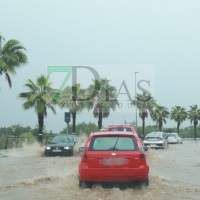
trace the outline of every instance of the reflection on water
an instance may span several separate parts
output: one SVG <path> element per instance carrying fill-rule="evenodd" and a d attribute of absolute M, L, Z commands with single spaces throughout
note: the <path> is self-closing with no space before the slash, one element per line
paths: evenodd
<path fill-rule="evenodd" d="M 10 153 L 10 157 L 0 158 L 0 199 L 5 200 L 23 199 L 38 200 L 51 199 L 66 200 L 70 199 L 77 200 L 95 200 L 93 199 L 102 200 L 113 200 L 152 199 L 199 199 L 200 195 L 200 183 L 196 180 L 200 180 L 199 170 L 200 164 L 200 142 L 184 141 L 183 145 L 170 145 L 169 148 L 162 150 L 149 149 L 146 153 L 150 167 L 150 186 L 147 188 L 131 188 L 125 190 L 121 190 L 118 188 L 103 188 L 97 184 L 90 189 L 79 189 L 78 184 L 78 176 L 77 165 L 80 159 L 80 156 L 78 152 L 78 147 L 84 144 L 77 145 L 75 156 L 71 157 L 42 157 L 43 148 L 39 147 L 24 147 L 21 153 L 17 151 Z"/>

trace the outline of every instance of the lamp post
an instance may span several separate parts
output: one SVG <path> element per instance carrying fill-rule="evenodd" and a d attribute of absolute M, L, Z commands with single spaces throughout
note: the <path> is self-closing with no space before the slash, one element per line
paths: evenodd
<path fill-rule="evenodd" d="M 136 132 L 137 130 L 137 104 L 136 91 L 136 82 L 137 84 L 136 79 L 136 74 L 140 72 L 135 72 L 135 99 L 136 107 L 135 105 L 136 113 Z"/>

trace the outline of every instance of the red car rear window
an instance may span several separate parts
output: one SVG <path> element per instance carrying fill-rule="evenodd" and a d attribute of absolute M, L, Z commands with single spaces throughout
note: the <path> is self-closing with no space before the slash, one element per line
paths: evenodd
<path fill-rule="evenodd" d="M 90 144 L 89 151 L 109 151 L 107 150 L 113 151 L 111 150 L 120 151 L 138 151 L 138 148 L 136 140 L 134 137 L 115 136 L 98 136 L 100 137 L 94 136 L 96 137 L 93 137 Z"/>

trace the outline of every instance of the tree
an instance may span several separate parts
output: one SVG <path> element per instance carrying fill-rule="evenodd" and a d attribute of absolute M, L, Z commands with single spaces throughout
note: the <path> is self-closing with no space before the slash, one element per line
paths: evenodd
<path fill-rule="evenodd" d="M 7 134 L 7 128 L 5 127 L 1 127 L 0 130 L 0 137 Z"/>
<path fill-rule="evenodd" d="M 16 124 L 14 125 L 13 125 L 8 128 L 11 128 L 9 129 L 13 131 L 11 131 L 12 135 L 13 136 L 21 136 L 19 135 L 23 134 L 23 126 L 22 128 L 21 124 Z"/>
<path fill-rule="evenodd" d="M 29 126 L 25 127 L 23 127 L 23 133 L 30 132 L 31 132 L 32 128 Z"/>
<path fill-rule="evenodd" d="M 68 132 L 68 127 L 66 125 L 65 129 L 64 127 L 62 131 L 61 130 L 59 134 L 67 134 Z M 69 124 L 69 133 L 72 133 L 72 126 L 73 125 Z M 78 134 L 78 131 L 77 132 Z"/>
<path fill-rule="evenodd" d="M 145 135 L 145 118 L 149 117 L 148 116 L 148 114 L 149 112 L 151 116 L 151 114 L 156 103 L 155 104 L 155 100 L 151 95 L 151 94 L 144 93 L 142 94 L 137 94 L 135 98 L 137 98 L 131 102 L 132 105 L 137 106 L 137 107 L 139 110 L 139 116 L 142 120 L 142 134 Z"/>
<path fill-rule="evenodd" d="M 38 136 L 39 130 L 39 126 L 37 123 L 34 128 L 29 131 L 26 131 L 28 132 L 32 132 L 30 133 L 34 136 Z M 47 134 L 47 132 L 45 124 L 43 124 L 42 132 L 43 134 Z M 25 133 L 26 133 L 26 132 L 25 132 Z"/>
<path fill-rule="evenodd" d="M 32 144 L 36 142 L 36 138 L 33 136 L 31 132 L 25 132 L 27 133 L 23 133 L 20 137 L 18 145 L 19 148 L 20 146 L 23 147 L 23 145 L 28 145 Z"/>
<path fill-rule="evenodd" d="M 166 125 L 166 120 L 169 116 L 170 113 L 169 112 L 167 108 L 163 106 L 156 105 L 154 111 L 152 113 L 152 117 L 153 121 L 157 121 L 155 122 L 159 125 L 159 129 L 161 132 L 163 125 L 164 122 Z"/>
<path fill-rule="evenodd" d="M 28 59 L 24 51 L 26 51 L 26 49 L 19 41 L 12 39 L 8 41 L 5 44 L 5 40 L 3 36 L 1 34 L 0 37 L 0 75 L 5 74 L 5 76 L 10 88 L 12 87 L 12 83 L 11 81 L 10 74 L 15 75 L 16 73 L 16 68 L 18 68 L 28 63 Z"/>
<path fill-rule="evenodd" d="M 29 92 L 24 92 L 19 94 L 19 98 L 20 98 L 26 101 L 23 104 L 23 108 L 26 110 L 30 110 L 28 109 L 34 108 L 36 113 L 37 113 L 39 129 L 39 142 L 42 142 L 42 135 L 43 131 L 44 117 L 47 117 L 47 111 L 48 107 L 55 115 L 56 111 L 54 107 L 55 104 L 52 102 L 51 83 L 48 77 L 41 75 L 36 79 L 36 83 L 35 84 L 32 80 L 28 79 L 27 82 L 24 86 L 28 88 L 29 90 Z"/>
<path fill-rule="evenodd" d="M 77 135 L 86 134 L 88 135 L 92 132 L 96 132 L 98 131 L 98 127 L 93 123 L 90 122 L 88 123 L 83 122 L 76 125 L 76 131 Z M 67 127 L 66 127 L 59 133 L 62 134 L 66 134 L 67 130 Z M 69 130 L 71 129 L 72 131 L 72 127 L 70 124 L 69 126 Z"/>
<path fill-rule="evenodd" d="M 103 118 L 107 118 L 110 114 L 110 110 L 115 111 L 117 106 L 119 105 L 119 103 L 116 98 L 117 96 L 117 89 L 113 86 L 110 85 L 108 80 L 106 79 L 101 79 L 100 81 L 96 80 L 93 80 L 93 84 L 88 87 L 87 94 L 88 99 L 86 102 L 86 106 L 88 109 L 89 110 L 93 109 L 93 116 L 96 118 L 98 118 L 98 126 L 99 130 L 101 129 L 102 125 L 102 120 Z"/>
<path fill-rule="evenodd" d="M 176 122 L 177 122 L 177 132 L 179 135 L 179 132 L 180 124 L 187 119 L 187 112 L 185 108 L 184 107 L 176 106 L 174 108 L 173 106 L 170 114 L 170 118 Z"/>
<path fill-rule="evenodd" d="M 3 135 L 15 136 L 19 136 L 24 133 L 29 132 L 31 131 L 31 127 L 30 126 L 24 127 L 20 124 L 13 124 L 15 125 L 10 125 L 12 126 L 5 128 L 7 127 L 1 127 L 0 130 L 0 136 Z"/>
<path fill-rule="evenodd" d="M 192 105 L 191 107 L 190 105 L 190 110 L 188 112 L 188 120 L 189 118 L 191 125 L 193 122 L 194 128 L 194 139 L 196 142 L 196 128 L 198 124 L 198 120 L 200 120 L 200 108 L 199 110 L 197 105 Z"/>
<path fill-rule="evenodd" d="M 85 90 L 81 88 L 81 86 L 80 84 L 76 84 L 72 87 L 68 86 L 62 91 L 60 96 L 58 98 L 58 103 L 61 108 L 69 108 L 69 110 L 72 116 L 72 125 L 73 123 L 72 131 L 75 135 L 76 131 L 76 114 L 82 112 L 84 108 L 84 102 L 83 104 L 84 98 Z"/>

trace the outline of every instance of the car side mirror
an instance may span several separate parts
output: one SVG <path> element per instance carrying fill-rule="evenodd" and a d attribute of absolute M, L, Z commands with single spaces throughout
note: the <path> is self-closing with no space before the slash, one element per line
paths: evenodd
<path fill-rule="evenodd" d="M 139 138 L 143 140 L 145 136 L 143 135 L 139 135 Z"/>
<path fill-rule="evenodd" d="M 84 148 L 85 147 L 79 147 L 79 152 L 83 152 Z"/>
<path fill-rule="evenodd" d="M 144 146 L 143 149 L 144 147 L 144 151 L 148 151 L 148 147 Z"/>

